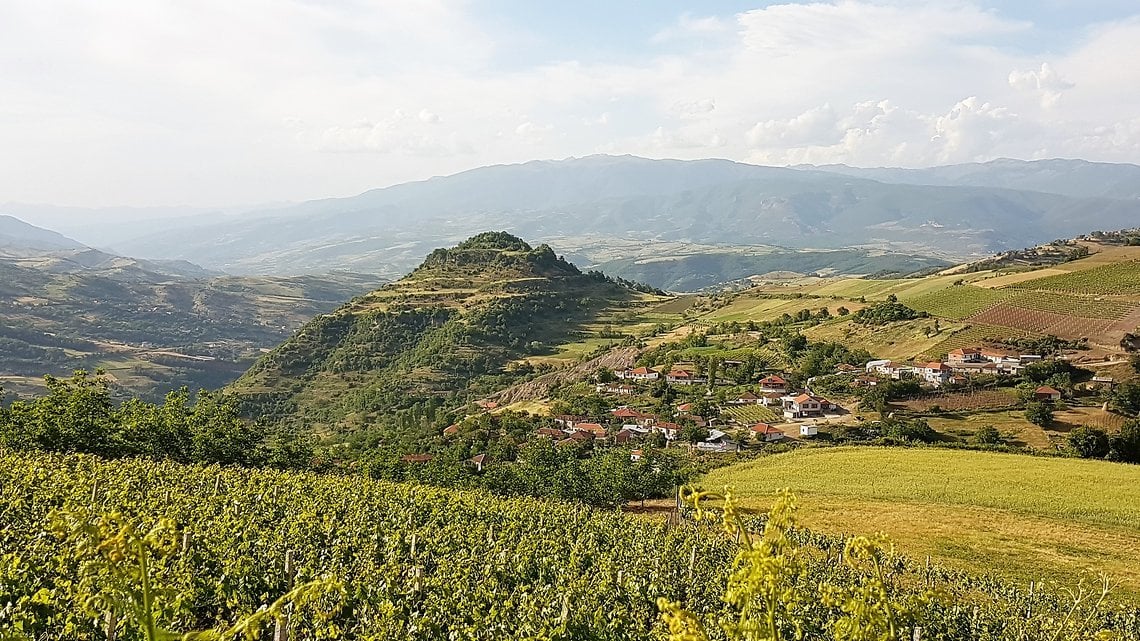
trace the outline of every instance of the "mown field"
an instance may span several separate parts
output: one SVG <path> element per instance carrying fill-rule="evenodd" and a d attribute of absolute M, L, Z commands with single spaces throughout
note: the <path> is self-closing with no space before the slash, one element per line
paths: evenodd
<path fill-rule="evenodd" d="M 708 489 L 732 486 L 750 509 L 766 509 L 774 488 L 788 487 L 801 498 L 803 522 L 809 527 L 832 533 L 864 531 L 869 524 L 891 536 L 905 553 L 919 559 L 928 555 L 934 560 L 975 572 L 991 572 L 1021 582 L 1044 579 L 1069 584 L 1104 572 L 1120 584 L 1121 595 L 1132 599 L 1140 595 L 1140 467 L 1106 462 L 939 449 L 832 448 L 795 451 L 713 471 L 700 480 Z"/>

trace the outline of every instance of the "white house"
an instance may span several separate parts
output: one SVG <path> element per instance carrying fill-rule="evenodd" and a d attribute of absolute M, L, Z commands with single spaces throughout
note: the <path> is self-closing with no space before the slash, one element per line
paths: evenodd
<path fill-rule="evenodd" d="M 800 425 L 800 437 L 810 437 L 818 435 L 818 428 L 816 424 L 812 423 L 805 423 Z"/>
<path fill-rule="evenodd" d="M 772 425 L 765 423 L 758 423 L 749 428 L 754 437 L 765 442 L 772 442 L 781 440 L 785 438 L 784 432 Z"/>
<path fill-rule="evenodd" d="M 823 415 L 823 408 L 820 401 L 811 395 L 805 393 L 794 397 L 789 397 L 784 403 L 784 416 L 787 418 L 802 418 Z"/>
<path fill-rule="evenodd" d="M 928 362 L 918 364 L 913 368 L 916 375 L 926 382 L 936 386 L 941 386 L 947 383 L 952 374 L 952 368 L 948 365 L 942 362 Z"/>
<path fill-rule="evenodd" d="M 633 369 L 628 368 L 623 370 L 614 370 L 614 376 L 620 379 L 636 381 L 652 381 L 660 378 L 660 373 L 647 367 L 638 367 Z"/>

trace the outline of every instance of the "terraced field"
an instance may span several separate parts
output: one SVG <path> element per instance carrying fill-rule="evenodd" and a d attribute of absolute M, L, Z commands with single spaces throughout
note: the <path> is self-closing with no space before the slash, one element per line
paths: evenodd
<path fill-rule="evenodd" d="M 897 402 L 892 404 L 914 412 L 925 412 L 937 407 L 949 412 L 970 411 L 975 411 L 1007 407 L 1018 403 L 1016 390 L 1008 388 L 988 390 L 977 390 L 958 392 L 945 392 L 926 394 L 920 397 Z"/>
<path fill-rule="evenodd" d="M 1016 307 L 1050 312 L 1058 314 L 1079 316 L 1089 318 L 1116 320 L 1123 318 L 1137 307 L 1137 303 L 1133 301 L 1095 296 L 1085 296 L 1059 293 L 1050 291 L 1017 291 L 997 290 L 1008 293 L 1003 302 Z"/>

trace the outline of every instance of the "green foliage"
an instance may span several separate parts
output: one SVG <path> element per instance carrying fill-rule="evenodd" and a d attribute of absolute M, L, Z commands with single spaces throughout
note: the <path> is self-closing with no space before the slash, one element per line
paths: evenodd
<path fill-rule="evenodd" d="M 46 377 L 47 395 L 31 400 L 14 402 L 8 408 L 0 408 L 0 446 L 19 449 L 91 453 L 106 457 L 143 456 L 189 462 L 252 464 L 266 461 L 266 452 L 261 449 L 266 432 L 239 416 L 235 402 L 216 393 L 200 392 L 193 404 L 186 389 L 171 392 L 160 405 L 132 399 L 115 408 L 105 378 L 79 371 L 69 378 Z"/>
<path fill-rule="evenodd" d="M 1040 402 L 1033 401 L 1026 404 L 1025 409 L 1025 416 L 1026 420 L 1035 425 L 1044 427 L 1048 426 L 1052 423 L 1054 416 L 1054 409 L 1050 403 Z"/>
<path fill-rule="evenodd" d="M 1071 431 L 1068 438 L 1069 447 L 1082 458 L 1102 458 L 1108 454 L 1110 450 L 1109 440 L 1107 435 L 1102 429 L 1082 426 Z"/>
<path fill-rule="evenodd" d="M 1109 440 L 1110 450 L 1108 458 L 1119 461 L 1133 463 L 1140 463 L 1140 420 L 1133 420 L 1126 423 L 1121 429 L 1119 433 L 1111 436 Z"/>
<path fill-rule="evenodd" d="M 1004 439 L 999 431 L 993 425 L 986 425 L 981 428 L 972 436 L 970 440 L 973 444 L 980 445 L 1000 445 L 1004 443 Z"/>
<path fill-rule="evenodd" d="M 853 318 L 856 323 L 868 325 L 882 325 L 899 321 L 912 320 L 918 318 L 926 318 L 930 315 L 924 311 L 917 311 L 897 301 L 896 297 L 892 293 L 885 301 L 872 306 L 861 309 L 854 314 Z"/>
<path fill-rule="evenodd" d="M 1109 404 L 1116 409 L 1126 414 L 1133 416 L 1140 415 L 1140 383 L 1133 381 L 1126 381 L 1116 386 L 1109 395 Z"/>

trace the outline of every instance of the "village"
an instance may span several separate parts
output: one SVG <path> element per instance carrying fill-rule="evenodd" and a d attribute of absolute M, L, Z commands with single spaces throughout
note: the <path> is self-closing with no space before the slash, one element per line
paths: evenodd
<path fill-rule="evenodd" d="M 794 386 L 795 374 L 768 373 L 742 390 L 731 381 L 716 379 L 712 382 L 690 363 L 676 363 L 667 367 L 642 366 L 610 371 L 607 382 L 594 382 L 594 392 L 618 401 L 618 405 L 603 415 L 554 415 L 554 426 L 538 428 L 534 436 L 553 440 L 559 447 L 589 443 L 596 447 L 629 446 L 648 441 L 663 447 L 686 447 L 698 452 L 732 452 L 773 443 L 793 444 L 817 437 L 822 429 L 839 424 L 862 422 L 864 417 L 812 389 L 816 376 Z M 1042 356 L 980 347 L 954 349 L 941 361 L 904 363 L 874 359 L 860 367 L 846 363 L 838 364 L 831 376 L 845 379 L 851 393 L 841 395 L 845 404 L 856 405 L 859 388 L 872 388 L 887 381 L 916 380 L 926 392 L 956 388 L 983 374 L 999 378 L 1019 376 L 1028 364 L 1042 361 Z M 640 409 L 652 388 L 663 383 L 690 398 L 671 407 L 671 413 Z M 1036 400 L 1057 401 L 1063 392 L 1044 385 L 1035 390 Z M 453 425 L 444 430 L 444 437 L 459 433 L 459 425 Z M 717 387 L 733 388 L 734 394 L 713 393 Z M 635 448 L 630 455 L 635 461 L 641 453 Z M 760 413 L 766 420 L 746 420 Z M 494 404 L 481 404 L 484 410 L 494 410 Z M 747 411 L 749 407 L 767 410 Z"/>
<path fill-rule="evenodd" d="M 1022 375 L 1028 365 L 1044 361 L 1043 356 L 981 346 L 952 349 L 942 360 L 927 362 L 900 362 L 875 358 L 862 364 L 838 363 L 831 373 L 803 379 L 795 371 L 763 372 L 746 385 L 714 375 L 711 382 L 706 370 L 692 362 L 678 362 L 665 366 L 641 366 L 598 372 L 590 384 L 593 394 L 604 399 L 609 409 L 585 414 L 557 414 L 546 418 L 546 425 L 537 428 L 532 436 L 550 440 L 558 447 L 584 446 L 588 449 L 620 446 L 631 447 L 631 459 L 635 461 L 643 455 L 639 445 L 670 448 L 685 448 L 694 453 L 732 453 L 775 445 L 794 446 L 819 438 L 831 438 L 834 429 L 850 426 L 876 426 L 880 421 L 874 411 L 869 418 L 860 400 L 871 389 L 890 382 L 909 381 L 923 394 L 952 393 L 979 381 L 1006 385 Z M 1032 390 L 1032 400 L 1049 403 L 1061 401 L 1065 392 L 1043 383 Z M 476 402 L 478 412 L 493 413 L 502 409 L 493 401 Z M 667 406 L 654 401 L 664 388 L 677 401 Z M 461 422 L 443 429 L 444 439 L 460 434 Z M 405 462 L 427 462 L 431 455 L 413 455 Z M 1112 386 L 1111 379 L 1097 380 L 1093 383 Z M 471 465 L 481 469 L 483 461 L 472 459 Z"/>

